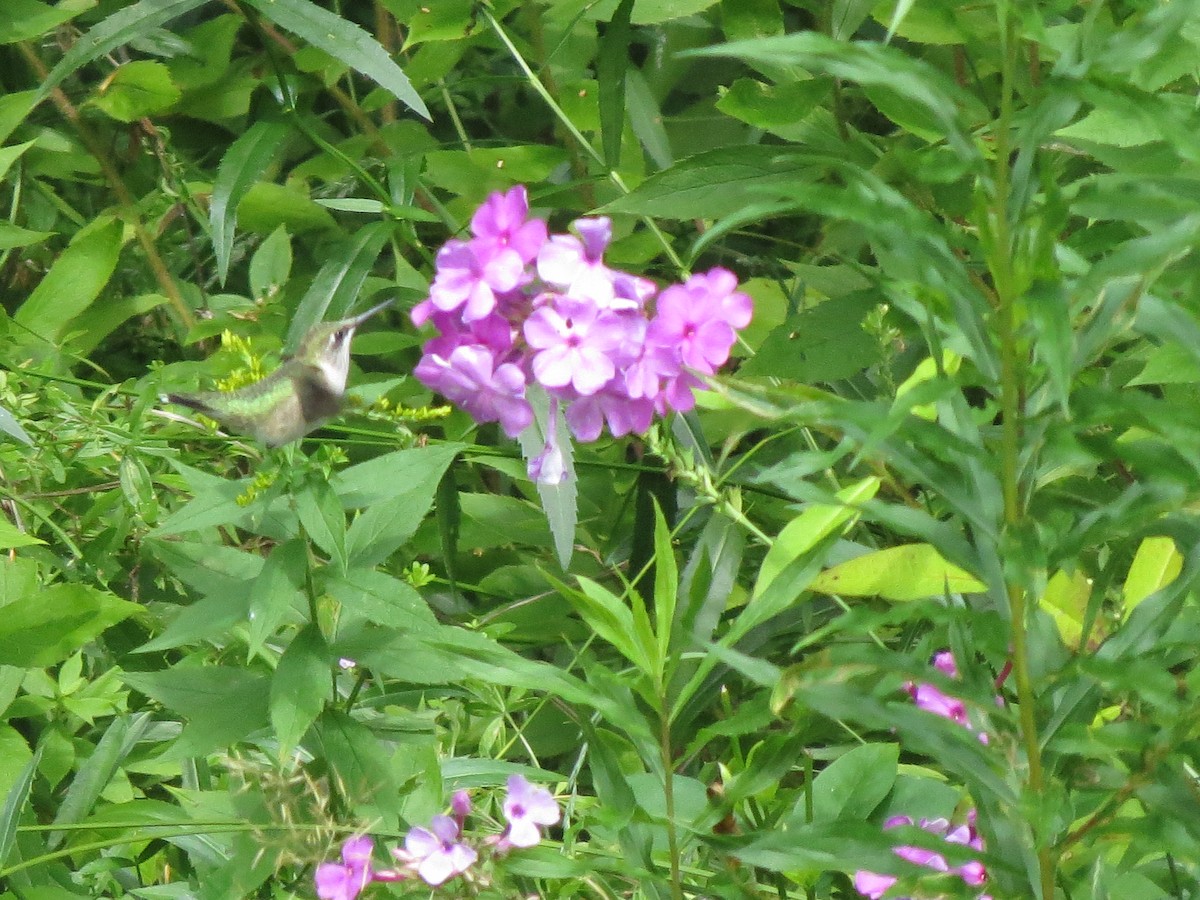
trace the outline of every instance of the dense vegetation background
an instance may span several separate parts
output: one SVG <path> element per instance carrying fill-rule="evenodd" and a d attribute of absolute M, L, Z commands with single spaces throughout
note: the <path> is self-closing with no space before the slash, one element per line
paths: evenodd
<path fill-rule="evenodd" d="M 564 818 L 540 846 L 488 860 L 438 893 L 503 897 L 855 897 L 855 872 L 894 873 L 899 896 L 1194 898 L 1200 890 L 1200 709 L 1197 698 L 1200 459 L 1200 114 L 1200 6 L 1188 2 L 753 0 L 474 2 L 446 0 L 3 0 L 0 12 L 0 484 L 0 886 L 4 897 L 314 897 L 313 870 L 353 834 L 375 834 L 380 853 L 468 789 L 475 805 L 468 828 L 501 830 L 500 789 L 513 773 L 555 790 Z M 717 265 L 737 273 L 756 310 L 730 365 L 692 412 L 657 422 L 646 436 L 575 446 L 578 523 L 563 552 L 514 441 L 445 405 L 410 376 L 424 338 L 405 313 L 426 296 L 435 254 L 491 192 L 518 184 L 555 232 L 584 214 L 614 218 L 609 264 L 665 282 Z M 312 324 L 392 297 L 399 302 L 357 336 L 349 413 L 298 445 L 270 452 L 158 403 L 163 391 L 253 382 Z M 899 858 L 893 845 L 917 846 L 988 869 L 983 888 Z M 883 828 L 898 816 L 975 823 L 983 853 L 915 825 Z M 912 701 L 913 682 L 959 697 L 969 728 Z M 375 896 L 428 896 L 429 886 L 413 880 L 367 888 Z M 956 679 L 930 665 L 951 649 Z"/>

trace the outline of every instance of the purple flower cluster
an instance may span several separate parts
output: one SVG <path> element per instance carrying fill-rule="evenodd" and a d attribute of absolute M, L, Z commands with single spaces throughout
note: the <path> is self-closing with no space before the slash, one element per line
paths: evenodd
<path fill-rule="evenodd" d="M 974 860 L 957 867 L 950 867 L 941 853 L 914 846 L 899 846 L 894 851 L 897 855 L 911 863 L 945 873 L 956 874 L 969 886 L 980 886 L 986 881 L 986 869 L 980 861 Z M 919 824 L 921 828 L 933 834 L 943 836 L 947 843 L 968 846 L 978 851 L 983 852 L 983 843 L 975 828 L 975 817 L 973 809 L 968 815 L 967 823 L 953 827 L 947 819 L 922 819 Z M 854 877 L 855 888 L 860 894 L 873 900 L 878 900 L 899 880 L 896 876 L 860 871 Z M 907 815 L 890 818 L 885 824 L 885 828 L 915 824 Z M 979 900 L 990 900 L 989 895 L 980 895 Z"/>
<path fill-rule="evenodd" d="M 579 441 L 595 441 L 606 425 L 614 437 L 647 430 L 654 415 L 692 409 L 699 374 L 710 375 L 727 360 L 738 330 L 748 325 L 752 312 L 750 297 L 738 291 L 734 275 L 719 267 L 658 292 L 651 281 L 606 266 L 602 257 L 613 235 L 609 218 L 580 219 L 574 223 L 575 234 L 549 234 L 545 222 L 528 218 L 528 199 L 523 185 L 505 192 L 492 194 L 472 217 L 470 240 L 451 240 L 439 251 L 429 297 L 412 310 L 414 324 L 432 323 L 440 334 L 426 344 L 415 374 L 420 381 L 483 422 L 497 421 L 511 438 L 521 433 L 535 418 L 525 391 L 536 383 L 565 408 L 566 423 Z"/>
<path fill-rule="evenodd" d="M 470 799 L 464 790 L 453 795 L 450 815 L 435 815 L 429 828 L 418 826 L 411 828 L 402 845 L 390 851 L 400 865 L 395 868 L 377 870 L 372 867 L 373 840 L 365 835 L 348 839 L 342 846 L 340 862 L 323 862 L 315 872 L 316 893 L 320 900 L 355 900 L 365 887 L 372 882 L 398 882 L 415 876 L 434 887 L 468 871 L 478 860 L 478 851 L 463 839 L 463 826 L 471 810 Z M 487 840 L 496 855 L 513 848 L 529 848 L 541 841 L 541 828 L 558 823 L 560 816 L 559 807 L 548 790 L 532 785 L 523 776 L 515 775 L 508 778 L 506 795 L 502 809 L 507 825 L 503 833 Z"/>
<path fill-rule="evenodd" d="M 944 693 L 930 683 L 909 683 L 905 687 L 918 707 L 934 714 L 951 720 L 971 730 L 972 726 L 968 718 L 966 705 L 962 700 Z M 959 674 L 952 654 L 948 651 L 942 651 L 934 656 L 934 667 L 950 678 L 958 678 Z M 986 733 L 981 730 L 976 732 L 981 743 L 986 745 L 989 739 Z M 1002 702 L 998 696 L 997 702 Z"/>

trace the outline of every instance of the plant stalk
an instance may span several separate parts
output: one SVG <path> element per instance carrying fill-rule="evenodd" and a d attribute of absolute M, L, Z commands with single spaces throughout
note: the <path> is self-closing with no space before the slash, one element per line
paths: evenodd
<path fill-rule="evenodd" d="M 996 326 L 999 345 L 1001 425 L 1000 465 L 1005 531 L 1011 533 L 1021 524 L 1024 514 L 1020 488 L 1020 441 L 1022 430 L 1023 375 L 1016 332 L 1016 280 L 1013 265 L 1014 242 L 1009 210 L 1012 113 L 1017 46 L 1016 24 L 1010 12 L 1002 12 L 1005 41 L 1002 65 L 1000 107 L 995 130 L 995 168 L 991 215 L 992 247 L 990 267 L 995 288 Z M 1028 764 L 1027 787 L 1037 799 L 1044 794 L 1044 773 L 1035 710 L 1035 698 L 1029 667 L 1027 635 L 1027 597 L 1025 589 L 1013 576 L 1006 577 L 1012 637 L 1012 658 L 1017 690 L 1020 727 Z M 1043 845 L 1036 848 L 1042 900 L 1053 900 L 1056 864 L 1052 848 Z"/>

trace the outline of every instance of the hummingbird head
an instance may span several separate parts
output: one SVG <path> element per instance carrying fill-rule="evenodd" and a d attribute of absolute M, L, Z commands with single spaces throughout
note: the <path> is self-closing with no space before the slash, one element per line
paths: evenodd
<path fill-rule="evenodd" d="M 355 316 L 313 326 L 301 341 L 293 357 L 320 369 L 327 384 L 334 393 L 339 395 L 344 392 L 348 375 L 351 342 L 356 329 L 368 319 L 393 304 L 394 300 L 390 299 Z"/>

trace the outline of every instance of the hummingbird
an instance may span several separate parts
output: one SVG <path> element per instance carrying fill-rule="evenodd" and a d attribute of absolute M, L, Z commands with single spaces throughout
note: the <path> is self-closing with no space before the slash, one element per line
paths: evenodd
<path fill-rule="evenodd" d="M 237 390 L 164 395 L 164 400 L 196 410 L 235 431 L 247 434 L 268 447 L 276 447 L 300 439 L 340 411 L 347 383 L 351 341 L 356 330 L 368 319 L 392 304 L 395 300 L 390 299 L 355 316 L 315 325 L 304 335 L 294 352 L 275 370 L 259 381 Z"/>

